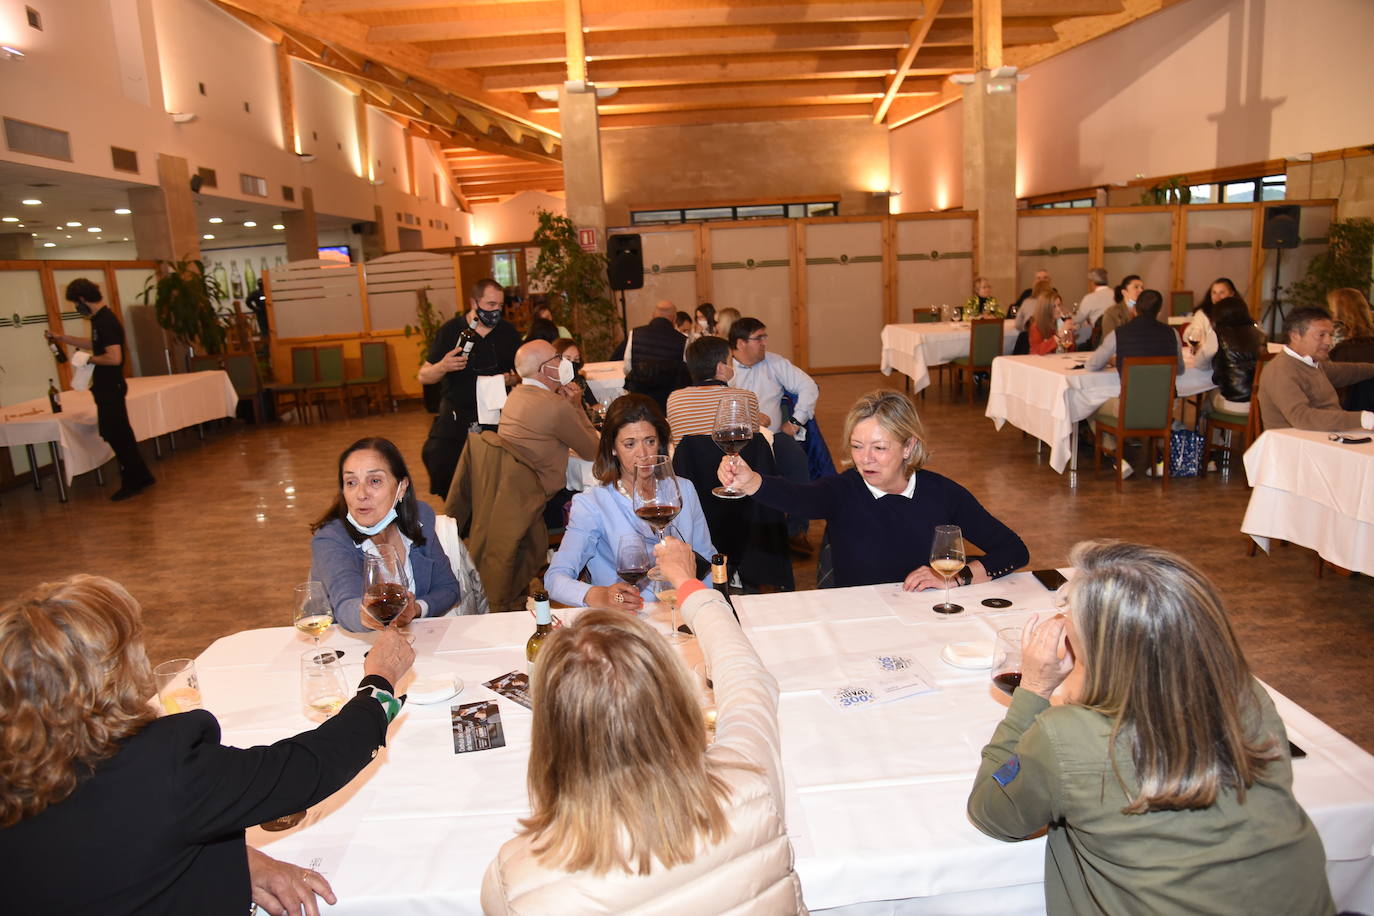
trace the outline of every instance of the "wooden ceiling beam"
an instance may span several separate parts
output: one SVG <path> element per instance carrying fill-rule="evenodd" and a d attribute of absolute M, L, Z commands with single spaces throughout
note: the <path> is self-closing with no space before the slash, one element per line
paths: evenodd
<path fill-rule="evenodd" d="M 1053 41 L 1058 37 L 1054 26 L 1046 24 L 1026 24 L 1014 19 L 1009 23 L 1004 20 L 1003 31 L 1003 42 L 1006 46 L 1035 44 Z M 936 24 L 923 43 L 925 47 L 964 47 L 971 46 L 973 42 L 973 29 L 971 21 L 966 22 L 961 20 Z"/>
<path fill-rule="evenodd" d="M 700 83 L 724 83 L 746 81 L 792 80 L 874 77 L 887 75 L 896 65 L 895 52 L 883 50 L 823 54 L 753 55 L 732 59 L 709 56 L 656 60 L 592 62 L 588 74 L 599 87 L 657 86 Z M 535 92 L 541 89 L 555 89 L 563 83 L 563 70 L 557 66 L 543 66 L 490 74 L 483 80 L 493 91 L 512 90 Z"/>
<path fill-rule="evenodd" d="M 1123 12 L 1125 0 L 1004 0 L 1002 14 L 1004 18 L 1040 17 L 1058 20 L 1084 16 L 1106 15 Z M 940 18 L 970 18 L 973 10 L 973 0 L 947 0 Z"/>
<path fill-rule="evenodd" d="M 297 0 L 303 14 L 320 13 L 336 14 L 392 12 L 452 8 L 459 0 Z M 480 8 L 506 7 L 549 2 L 549 0 L 466 0 L 465 5 Z"/>
<path fill-rule="evenodd" d="M 519 181 L 477 185 L 467 185 L 460 181 L 464 188 L 464 193 L 472 200 L 479 199 L 479 196 L 509 196 L 526 190 L 543 191 L 564 191 L 564 183 L 560 180 L 556 182 L 529 182 Z"/>
<path fill-rule="evenodd" d="M 997 69 L 1003 65 L 1003 41 L 1002 0 L 973 0 L 973 67 L 976 71 Z"/>
<path fill-rule="evenodd" d="M 893 103 L 887 114 L 887 126 L 892 129 L 934 113 L 955 102 L 962 100 L 962 87 L 947 80 L 939 95 L 930 99 L 898 100 Z"/>
<path fill-rule="evenodd" d="M 621 89 L 615 96 L 599 101 L 598 108 L 602 115 L 657 110 L 689 110 L 703 108 L 727 108 L 735 105 L 752 106 L 835 104 L 872 101 L 884 93 L 884 84 L 877 78 L 864 79 L 734 84 L 725 85 L 715 84 L 674 87 L 656 87 Z M 907 83 L 901 94 L 912 97 L 940 92 L 940 80 L 924 80 Z M 531 101 L 532 111 L 547 105 L 551 111 L 557 111 L 557 102 Z"/>
<path fill-rule="evenodd" d="M 602 130 L 664 126 L 701 125 L 728 123 L 855 118 L 869 118 L 873 108 L 869 102 L 843 105 L 830 105 L 760 108 L 709 109 L 698 111 L 691 111 L 614 115 L 601 115 L 599 122 Z"/>
<path fill-rule="evenodd" d="M 1047 44 L 1011 48 L 1004 52 L 1004 63 L 1023 69 L 1121 28 L 1184 0 L 1118 0 L 1113 5 L 1118 8 L 1116 12 L 1104 15 L 1087 15 L 1066 21 L 1057 26 L 1058 41 Z M 1002 0 L 1004 7 L 1011 5 L 1014 0 Z"/>
<path fill-rule="evenodd" d="M 909 42 L 901 54 L 895 72 L 888 77 L 884 94 L 879 101 L 874 113 L 874 124 L 882 123 L 890 106 L 895 99 L 917 55 L 934 25 L 944 0 L 925 0 L 923 7 L 923 15 L 912 23 L 908 30 Z"/>

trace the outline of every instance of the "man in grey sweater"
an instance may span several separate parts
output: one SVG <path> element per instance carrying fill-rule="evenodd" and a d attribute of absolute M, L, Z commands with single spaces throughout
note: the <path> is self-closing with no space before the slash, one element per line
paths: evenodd
<path fill-rule="evenodd" d="M 1265 429 L 1294 428 L 1312 430 L 1374 429 L 1374 411 L 1349 411 L 1342 409 L 1335 388 L 1374 377 L 1374 363 L 1333 363 L 1328 360 L 1333 340 L 1333 320 L 1321 308 L 1305 307 L 1289 312 L 1284 323 L 1285 347 L 1264 369 L 1258 398 Z"/>

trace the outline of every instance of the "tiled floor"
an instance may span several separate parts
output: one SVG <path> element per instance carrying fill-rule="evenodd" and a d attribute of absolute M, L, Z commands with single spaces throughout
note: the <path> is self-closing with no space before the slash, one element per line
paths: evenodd
<path fill-rule="evenodd" d="M 202 444 L 193 434 L 180 437 L 181 449 L 152 464 L 160 483 L 134 500 L 110 504 L 111 482 L 99 489 L 90 475 L 77 481 L 70 504 L 58 504 L 50 482 L 41 494 L 25 487 L 0 493 L 0 529 L 5 532 L 0 594 L 10 595 L 35 583 L 79 572 L 106 574 L 124 583 L 144 605 L 152 660 L 197 654 L 219 636 L 251 627 L 289 625 L 291 586 L 306 578 L 309 567 L 309 523 L 325 510 L 334 492 L 337 454 L 363 435 L 382 434 L 399 443 L 424 493 L 427 481 L 419 456 L 429 419 L 415 406 L 396 414 L 309 425 L 232 426 L 211 432 Z M 1173 481 L 1166 496 L 1158 482 L 1136 475 L 1119 495 L 1106 471 L 1097 479 L 1085 473 L 1076 492 L 1036 454 L 1035 442 L 1009 427 L 996 432 L 977 406 L 931 392 L 919 403 L 934 453 L 930 467 L 963 483 L 1028 543 L 1034 568 L 1064 564 L 1071 545 L 1082 538 L 1109 536 L 1160 544 L 1185 554 L 1211 575 L 1223 594 L 1253 668 L 1264 679 L 1366 748 L 1374 752 L 1374 586 L 1369 578 L 1313 577 L 1312 553 L 1293 546 L 1248 559 L 1239 526 L 1249 494 L 1242 476 Z M 899 385 L 901 376 L 854 375 L 822 377 L 819 418 L 833 452 L 838 447 L 844 412 L 857 394 L 879 385 Z M 808 563 L 798 569 L 800 587 L 814 581 L 814 569 Z"/>

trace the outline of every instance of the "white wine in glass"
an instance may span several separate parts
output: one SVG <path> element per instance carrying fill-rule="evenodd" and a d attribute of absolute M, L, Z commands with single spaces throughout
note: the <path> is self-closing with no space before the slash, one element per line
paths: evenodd
<path fill-rule="evenodd" d="M 960 527 L 952 525 L 941 525 L 935 527 L 929 565 L 944 581 L 944 601 L 932 607 L 935 612 L 941 614 L 952 614 L 962 612 L 964 607 L 949 602 L 949 591 L 951 580 L 964 566 L 966 562 L 965 551 Z"/>
<path fill-rule="evenodd" d="M 318 648 L 320 639 L 333 623 L 333 612 L 322 582 L 312 580 L 296 586 L 293 621 L 295 627 L 312 638 Z"/>

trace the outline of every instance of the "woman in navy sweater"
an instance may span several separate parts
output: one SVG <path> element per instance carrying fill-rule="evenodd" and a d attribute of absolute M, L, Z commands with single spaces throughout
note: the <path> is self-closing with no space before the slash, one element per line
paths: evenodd
<path fill-rule="evenodd" d="M 982 582 L 1008 574 L 1029 562 L 1028 550 L 1017 534 L 985 510 L 965 488 L 943 476 L 921 468 L 927 456 L 923 430 L 912 401 L 899 391 L 881 389 L 862 396 L 851 409 L 844 425 L 854 467 L 841 474 L 808 484 L 794 484 L 780 477 L 759 475 L 737 458 L 725 457 L 717 473 L 722 483 L 743 490 L 765 505 L 802 517 L 828 520 L 836 586 L 843 587 L 901 581 L 908 592 L 941 585 L 944 581 L 927 566 L 936 525 L 959 525 L 964 538 L 983 551 L 983 557 L 971 560 L 956 578 L 960 585 Z"/>

